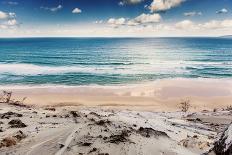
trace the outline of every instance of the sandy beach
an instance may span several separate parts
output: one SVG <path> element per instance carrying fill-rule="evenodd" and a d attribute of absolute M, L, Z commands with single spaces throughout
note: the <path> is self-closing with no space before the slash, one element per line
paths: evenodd
<path fill-rule="evenodd" d="M 1 155 L 11 154 L 14 155 L 39 155 L 43 154 L 50 155 L 83 155 L 87 154 L 94 155 L 155 155 L 199 155 L 205 153 L 209 155 L 215 155 L 214 151 L 216 142 L 232 121 L 231 105 L 232 95 L 232 82 L 229 80 L 179 79 L 169 79 L 156 81 L 152 83 L 137 84 L 124 86 L 123 85 L 113 86 L 80 86 L 76 87 L 64 86 L 5 86 L 0 89 L 12 92 L 11 100 L 7 103 L 2 102 L 0 105 L 0 147 Z M 190 108 L 184 113 L 180 107 L 180 102 L 189 100 Z M 220 149 L 226 147 L 231 148 L 231 139 L 224 145 L 220 145 Z M 25 97 L 27 97 L 24 102 L 16 102 L 21 100 Z"/>
<path fill-rule="evenodd" d="M 5 86 L 0 88 L 2 90 L 12 91 L 15 99 L 20 100 L 25 97 L 27 97 L 24 104 L 40 106 L 79 106 L 111 106 L 119 108 L 125 108 L 141 110 L 164 111 L 177 111 L 179 103 L 184 100 L 190 100 L 192 111 L 208 110 L 216 108 L 224 108 L 231 105 L 232 95 L 232 83 L 230 79 L 165 79 L 163 80 L 158 80 L 154 82 L 150 82 L 141 84 L 108 86 L 96 86 L 98 85 L 90 86 Z"/>

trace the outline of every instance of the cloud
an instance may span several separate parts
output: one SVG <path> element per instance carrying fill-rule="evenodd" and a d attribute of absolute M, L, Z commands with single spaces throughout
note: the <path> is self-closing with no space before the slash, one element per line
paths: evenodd
<path fill-rule="evenodd" d="M 232 27 L 232 19 L 226 19 L 224 20 L 213 20 L 203 23 L 194 23 L 193 21 L 189 20 L 184 20 L 176 23 L 175 26 L 176 29 L 189 30 L 217 30 L 217 32 L 220 28 L 220 30 L 225 29 L 231 29 Z"/>
<path fill-rule="evenodd" d="M 2 11 L 0 11 L 0 19 L 7 19 L 8 18 L 8 14 Z"/>
<path fill-rule="evenodd" d="M 140 15 L 139 16 L 132 20 L 133 21 L 139 24 L 155 23 L 161 22 L 159 21 L 162 19 L 160 15 L 155 13 L 153 14 L 144 14 L 144 13 Z"/>
<path fill-rule="evenodd" d="M 220 21 L 218 20 L 214 20 L 207 22 L 203 24 L 202 25 L 203 28 L 210 29 L 221 29 L 228 28 L 232 28 L 232 21 L 231 19 L 228 19 Z"/>
<path fill-rule="evenodd" d="M 111 18 L 106 22 L 109 24 L 114 27 L 123 26 L 121 25 L 131 26 L 144 25 L 148 24 L 157 23 L 161 21 L 162 17 L 158 14 L 157 13 L 151 14 L 144 14 L 144 13 L 132 19 L 121 18 L 115 19 L 116 18 Z"/>
<path fill-rule="evenodd" d="M 18 2 L 14 1 L 4 1 L 3 4 L 12 5 L 18 5 Z"/>
<path fill-rule="evenodd" d="M 188 12 L 184 13 L 184 16 L 192 17 L 193 16 L 201 16 L 202 14 L 202 12 L 198 12 L 194 11 L 192 12 Z"/>
<path fill-rule="evenodd" d="M 127 19 L 123 18 L 114 19 L 116 18 L 111 18 L 106 22 L 109 24 L 114 27 L 119 27 L 117 26 L 125 25 L 126 24 L 126 20 Z"/>
<path fill-rule="evenodd" d="M 8 17 L 11 18 L 15 18 L 16 16 L 16 14 L 12 12 L 10 12 Z"/>
<path fill-rule="evenodd" d="M 140 26 L 127 26 L 129 19 L 125 19 L 126 21 L 124 25 L 117 28 L 109 26 L 105 21 L 101 25 L 96 24 L 86 25 L 51 25 L 47 27 L 41 28 L 36 27 L 34 28 L 22 27 L 19 29 L 12 28 L 8 29 L 4 29 L 8 27 L 5 25 L 0 25 L 0 26 L 3 30 L 0 30 L 0 35 L 3 37 L 26 37 L 37 36 L 44 37 L 48 36 L 67 37 L 73 37 L 77 36 L 82 37 L 165 37 L 202 36 L 221 36 L 225 35 L 232 34 L 232 19 L 228 19 L 224 20 L 218 20 L 202 22 L 194 22 L 190 20 L 185 20 L 185 22 L 181 21 L 175 22 L 165 22 L 153 24 L 148 24 Z"/>
<path fill-rule="evenodd" d="M 216 11 L 216 14 L 219 14 L 228 13 L 228 10 L 225 8 L 222 9 L 218 11 Z"/>
<path fill-rule="evenodd" d="M 149 7 L 149 8 L 151 12 L 166 11 L 170 9 L 178 6 L 186 0 L 153 0 L 153 1 Z"/>
<path fill-rule="evenodd" d="M 56 6 L 58 7 L 51 7 L 53 8 L 45 7 L 41 6 L 40 8 L 46 10 L 53 12 L 56 12 L 62 9 L 64 7 L 61 5 Z"/>
<path fill-rule="evenodd" d="M 0 29 L 7 29 L 14 28 L 18 26 L 19 26 L 19 25 L 16 19 L 10 19 L 4 22 L 5 23 L 0 24 Z"/>
<path fill-rule="evenodd" d="M 121 1 L 117 4 L 120 6 L 124 6 L 125 5 L 124 2 Z"/>
<path fill-rule="evenodd" d="M 97 24 L 102 24 L 103 22 L 103 20 L 98 20 L 93 23 Z"/>
<path fill-rule="evenodd" d="M 178 29 L 192 29 L 196 28 L 194 23 L 192 21 L 188 20 L 185 20 L 181 21 L 175 24 L 175 27 Z"/>
<path fill-rule="evenodd" d="M 120 6 L 128 5 L 126 4 L 132 5 L 140 3 L 144 1 L 145 0 L 123 0 L 118 3 Z"/>
<path fill-rule="evenodd" d="M 8 26 L 17 26 L 18 24 L 17 20 L 15 19 L 10 19 L 12 20 L 8 20 L 6 24 Z"/>
<path fill-rule="evenodd" d="M 15 18 L 16 16 L 16 14 L 12 12 L 7 13 L 2 11 L 0 11 L 0 20 L 8 19 L 11 18 Z"/>
<path fill-rule="evenodd" d="M 73 9 L 72 13 L 77 14 L 81 13 L 82 11 L 82 10 L 78 8 L 74 8 L 76 9 Z"/>
<path fill-rule="evenodd" d="M 0 24 L 0 30 L 3 29 L 7 29 L 8 27 L 6 25 L 2 24 Z"/>
<path fill-rule="evenodd" d="M 15 27 L 19 25 L 16 19 L 14 18 L 16 18 L 16 14 L 12 12 L 7 13 L 7 12 L 0 11 L 0 29 L 6 29 Z"/>

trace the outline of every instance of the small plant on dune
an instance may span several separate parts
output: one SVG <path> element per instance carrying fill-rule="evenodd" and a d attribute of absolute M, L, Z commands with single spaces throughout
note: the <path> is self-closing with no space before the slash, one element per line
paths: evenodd
<path fill-rule="evenodd" d="M 179 107 L 181 111 L 186 113 L 189 109 L 191 107 L 190 102 L 190 100 L 184 100 L 180 102 Z"/>
<path fill-rule="evenodd" d="M 232 111 L 232 105 L 228 106 L 226 108 L 227 111 Z"/>
<path fill-rule="evenodd" d="M 21 106 L 25 107 L 27 105 L 24 105 L 24 101 L 28 98 L 25 97 L 21 100 L 16 100 L 12 99 L 12 94 L 14 94 L 10 91 L 2 91 L 2 95 L 0 97 L 0 103 L 6 103 L 17 106 Z"/>
<path fill-rule="evenodd" d="M 11 99 L 12 93 L 13 92 L 3 91 L 1 98 L 0 96 L 0 101 L 4 103 L 9 103 Z"/>

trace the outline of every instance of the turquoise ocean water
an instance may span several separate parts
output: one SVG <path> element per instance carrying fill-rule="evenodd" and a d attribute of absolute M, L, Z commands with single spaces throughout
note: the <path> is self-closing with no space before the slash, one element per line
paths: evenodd
<path fill-rule="evenodd" d="M 114 84 L 119 84 L 138 83 L 142 82 L 153 81 L 157 79 L 172 78 L 232 78 L 232 39 L 220 38 L 18 38 L 16 39 L 0 39 L 0 85 L 52 85 L 56 84 L 61 85 L 86 85 L 97 84 L 101 85 Z"/>

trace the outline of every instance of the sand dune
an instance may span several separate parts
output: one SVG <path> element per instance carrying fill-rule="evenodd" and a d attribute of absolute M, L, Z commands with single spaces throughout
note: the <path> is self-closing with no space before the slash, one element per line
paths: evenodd
<path fill-rule="evenodd" d="M 151 155 L 155 154 L 170 155 L 198 155 L 207 151 L 212 147 L 218 133 L 224 130 L 228 123 L 232 121 L 232 115 L 230 111 L 206 112 L 191 113 L 171 112 L 161 113 L 163 112 L 154 112 L 123 110 L 96 107 L 88 108 L 84 106 L 71 106 L 51 108 L 34 107 L 21 107 L 5 104 L 0 104 L 1 124 L 0 140 L 1 142 L 0 154 L 31 155 L 39 155 L 43 154 L 50 155 L 77 155 L 75 154 L 120 155 L 124 154 L 129 155 Z M 16 119 L 21 120 L 27 127 L 23 126 L 12 127 L 9 122 Z M 15 142 L 7 147 L 3 145 L 5 137 L 12 137 Z M 20 130 L 24 136 L 19 140 L 20 135 L 15 136 Z"/>

